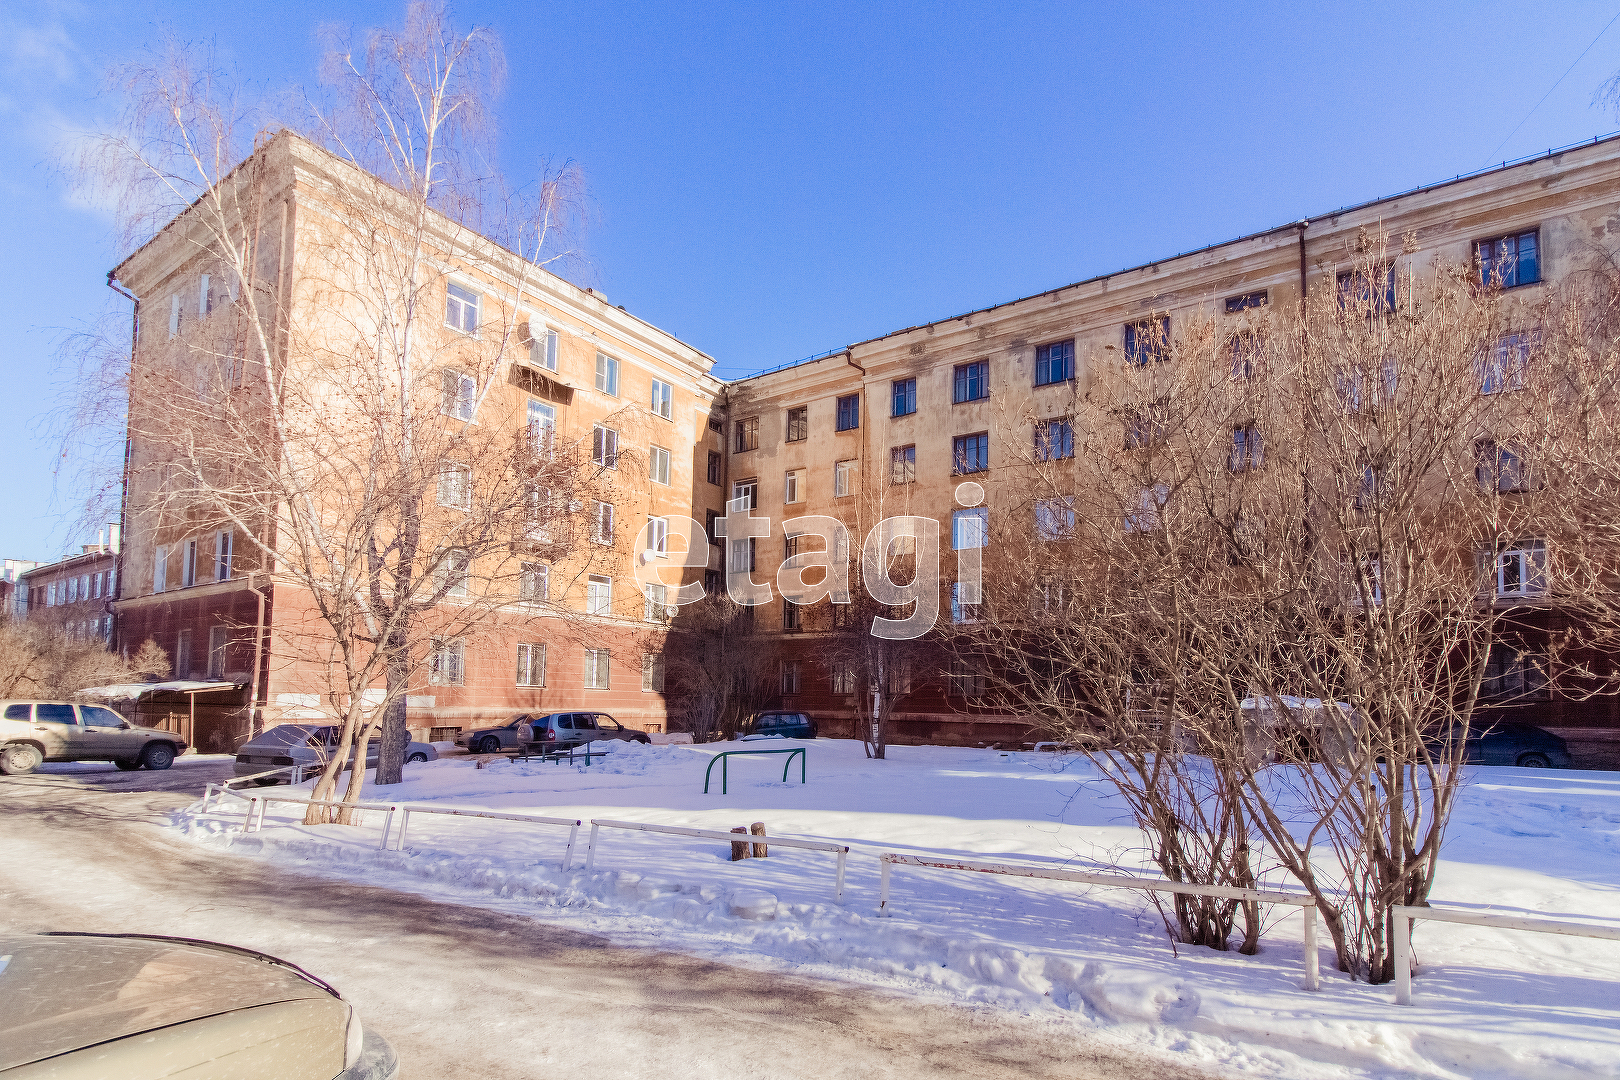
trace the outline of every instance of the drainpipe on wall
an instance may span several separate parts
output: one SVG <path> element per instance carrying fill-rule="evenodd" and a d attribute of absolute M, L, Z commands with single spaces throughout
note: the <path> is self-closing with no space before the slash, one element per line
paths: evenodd
<path fill-rule="evenodd" d="M 116 621 L 115 601 L 121 596 L 125 578 L 125 572 L 122 539 L 123 526 L 127 521 L 128 478 L 132 446 L 129 428 L 128 408 L 126 404 L 126 441 L 123 472 L 121 479 L 120 512 L 119 527 L 120 541 L 113 544 L 115 551 L 116 593 L 107 603 Z M 115 270 L 108 270 L 106 283 L 112 290 L 132 301 L 132 324 L 129 368 L 132 377 L 139 334 L 140 299 L 114 283 Z M 122 629 L 115 622 L 114 647 L 128 663 L 128 644 L 118 642 L 118 631 Z"/>
<path fill-rule="evenodd" d="M 1299 262 L 1299 279 L 1300 301 L 1302 313 L 1307 296 L 1307 266 L 1305 233 L 1309 226 L 1309 219 L 1302 219 L 1296 226 L 1297 231 Z"/>
<path fill-rule="evenodd" d="M 266 597 L 253 583 L 258 571 L 252 571 L 248 576 L 248 588 L 258 599 L 258 611 L 256 624 L 255 645 L 249 708 L 249 721 L 248 738 L 251 739 L 257 732 L 257 722 L 260 705 L 261 666 L 262 656 Z"/>

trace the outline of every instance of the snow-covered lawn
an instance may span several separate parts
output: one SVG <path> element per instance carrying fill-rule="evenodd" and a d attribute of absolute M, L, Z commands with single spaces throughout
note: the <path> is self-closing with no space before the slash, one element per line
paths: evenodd
<path fill-rule="evenodd" d="M 300 825 L 295 807 L 272 804 L 262 834 L 242 836 L 240 801 L 219 813 L 178 815 L 173 826 L 199 842 L 297 867 L 468 903 L 520 904 L 537 919 L 606 934 L 616 940 L 885 986 L 925 996 L 1044 1014 L 1059 1022 L 1104 1029 L 1112 1039 L 1183 1052 L 1193 1062 L 1279 1077 L 1380 1076 L 1544 1078 L 1620 1076 L 1620 943 L 1420 922 L 1414 939 L 1421 966 L 1412 1009 L 1394 1006 L 1392 989 L 1351 982 L 1335 970 L 1324 933 L 1322 992 L 1301 991 L 1300 915 L 1274 908 L 1258 957 L 1171 946 L 1151 900 L 1129 890 L 896 866 L 889 917 L 877 917 L 878 850 L 944 854 L 1082 869 L 1145 866 L 1140 835 L 1086 763 L 1053 755 L 929 747 L 891 747 L 889 761 L 866 760 L 859 742 L 817 740 L 808 745 L 808 785 L 781 781 L 783 756 L 730 759 L 730 794 L 702 794 L 704 771 L 717 747 L 612 745 L 610 757 L 587 766 L 502 762 L 480 771 L 468 757 L 406 766 L 406 783 L 372 792 L 366 798 L 564 817 L 621 819 L 724 830 L 762 820 L 770 833 L 837 840 L 852 845 L 844 905 L 833 903 L 833 855 L 777 847 L 768 859 L 731 863 L 727 843 L 603 829 L 591 874 L 583 869 L 586 831 L 582 828 L 571 873 L 558 870 L 569 830 L 498 821 L 414 815 L 405 852 L 377 851 L 383 814 L 370 812 L 360 828 Z M 1434 903 L 1464 909 L 1569 919 L 1620 920 L 1620 774 L 1492 768 L 1473 771 L 1450 830 Z"/>

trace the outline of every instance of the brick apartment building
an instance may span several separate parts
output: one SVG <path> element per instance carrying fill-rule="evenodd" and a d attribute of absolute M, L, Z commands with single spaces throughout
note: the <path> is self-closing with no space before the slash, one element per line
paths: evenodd
<path fill-rule="evenodd" d="M 83 640 L 114 641 L 113 600 L 118 590 L 119 527 L 115 524 L 110 527 L 110 538 L 92 545 L 83 545 L 80 553 L 49 564 L 35 564 L 16 578 L 18 606 L 29 619 L 46 619 L 60 624 L 71 634 Z"/>

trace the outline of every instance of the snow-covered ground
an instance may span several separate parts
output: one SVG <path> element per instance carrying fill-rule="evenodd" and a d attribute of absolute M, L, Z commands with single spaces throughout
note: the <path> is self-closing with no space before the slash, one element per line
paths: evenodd
<path fill-rule="evenodd" d="M 819 740 L 807 744 L 809 784 L 781 781 L 783 756 L 730 759 L 732 794 L 702 793 L 705 768 L 719 747 L 615 745 L 590 767 L 501 761 L 482 770 L 466 757 L 406 766 L 406 781 L 367 798 L 564 817 L 623 819 L 722 830 L 762 820 L 772 834 L 832 839 L 852 845 L 844 905 L 833 903 L 834 856 L 776 847 L 768 859 L 731 863 L 725 842 L 603 829 L 591 873 L 584 871 L 584 829 L 571 872 L 558 870 L 569 830 L 490 820 L 414 815 L 405 852 L 377 851 L 383 814 L 369 811 L 360 828 L 299 825 L 295 806 L 272 804 L 263 833 L 243 837 L 239 801 L 220 813 L 185 812 L 173 826 L 198 842 L 296 867 L 467 903 L 522 903 L 534 918 L 645 945 L 879 985 L 927 997 L 1042 1014 L 1145 1046 L 1184 1053 L 1189 1062 L 1278 1077 L 1383 1076 L 1541 1078 L 1620 1076 L 1620 943 L 1420 922 L 1414 1008 L 1395 1007 L 1391 988 L 1349 982 L 1323 947 L 1321 993 L 1301 991 L 1300 915 L 1274 908 L 1258 957 L 1170 946 L 1151 900 L 1128 890 L 901 866 L 894 869 L 890 917 L 878 917 L 878 850 L 946 854 L 1070 868 L 1143 867 L 1142 840 L 1117 800 L 1084 762 L 1050 755 L 932 747 L 891 747 L 889 761 L 868 761 L 858 742 Z M 1620 774 L 1492 768 L 1474 771 L 1452 822 L 1433 902 L 1458 909 L 1573 919 L 1620 920 Z"/>

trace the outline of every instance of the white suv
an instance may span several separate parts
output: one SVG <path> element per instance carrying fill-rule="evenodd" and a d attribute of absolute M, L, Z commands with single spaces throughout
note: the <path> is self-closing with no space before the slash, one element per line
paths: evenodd
<path fill-rule="evenodd" d="M 30 773 L 44 761 L 112 760 L 122 770 L 134 770 L 143 766 L 153 770 L 167 769 L 188 744 L 173 733 L 130 724 L 115 712 L 102 706 L 40 701 L 0 701 L 0 774 L 15 775 Z"/>

